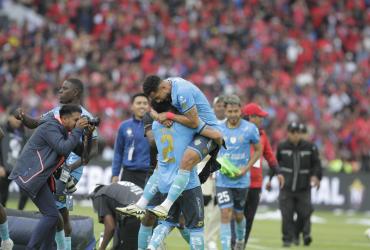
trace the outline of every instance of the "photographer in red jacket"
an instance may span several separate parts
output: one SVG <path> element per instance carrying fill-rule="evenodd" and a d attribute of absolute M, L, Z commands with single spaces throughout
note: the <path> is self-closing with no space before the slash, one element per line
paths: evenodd
<path fill-rule="evenodd" d="M 249 237 L 253 222 L 260 199 L 261 190 L 263 178 L 262 167 L 262 155 L 268 163 L 270 168 L 278 178 L 281 189 L 284 185 L 284 177 L 280 174 L 277 160 L 273 152 L 268 138 L 265 131 L 261 128 L 263 120 L 268 114 L 267 112 L 263 110 L 260 106 L 255 103 L 250 103 L 245 105 L 243 109 L 244 114 L 250 122 L 254 123 L 259 129 L 260 135 L 260 142 L 262 146 L 262 154 L 261 159 L 256 162 L 250 170 L 250 174 L 251 182 L 247 197 L 246 204 L 244 210 L 244 214 L 246 218 L 245 244 L 246 246 Z"/>

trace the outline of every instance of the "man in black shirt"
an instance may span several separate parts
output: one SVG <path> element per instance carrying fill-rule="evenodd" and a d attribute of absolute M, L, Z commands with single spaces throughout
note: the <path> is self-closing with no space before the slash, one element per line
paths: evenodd
<path fill-rule="evenodd" d="M 127 217 L 123 218 L 116 215 L 115 209 L 118 207 L 126 206 L 135 202 L 139 199 L 143 192 L 143 190 L 138 186 L 130 182 L 121 181 L 107 185 L 99 185 L 94 191 L 90 197 L 92 198 L 94 210 L 98 214 L 99 222 L 104 224 L 104 233 L 102 242 L 98 249 L 103 250 L 107 247 L 115 232 L 118 234 L 117 241 L 113 243 L 113 249 L 133 250 L 137 250 L 137 236 L 139 228 L 139 221 L 133 217 Z"/>
<path fill-rule="evenodd" d="M 277 159 L 281 168 L 281 171 L 285 179 L 285 184 L 283 188 L 280 192 L 279 200 L 282 219 L 283 246 L 288 247 L 291 245 L 294 237 L 295 227 L 293 218 L 295 211 L 302 221 L 304 230 L 303 234 L 304 238 L 304 244 L 309 245 L 312 240 L 310 233 L 310 229 L 309 225 L 312 212 L 311 197 L 311 186 L 318 187 L 322 174 L 321 163 L 316 145 L 302 139 L 299 132 L 299 123 L 293 122 L 288 125 L 288 139 L 279 144 L 277 151 Z"/>

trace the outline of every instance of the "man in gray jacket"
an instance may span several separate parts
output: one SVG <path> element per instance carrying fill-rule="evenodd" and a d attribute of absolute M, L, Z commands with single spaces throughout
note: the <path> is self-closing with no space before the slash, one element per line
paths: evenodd
<path fill-rule="evenodd" d="M 81 110 L 80 106 L 68 104 L 63 106 L 59 112 L 59 116 L 50 115 L 35 131 L 25 146 L 9 178 L 15 181 L 27 194 L 33 201 L 43 215 L 32 234 L 26 249 L 52 249 L 59 212 L 55 204 L 54 197 L 52 193 L 55 189 L 54 179 L 52 175 L 62 164 L 67 156 L 73 151 L 77 153 L 82 152 L 80 143 L 80 139 L 83 133 L 83 129 L 88 126 L 88 122 L 86 118 L 81 118 Z"/>

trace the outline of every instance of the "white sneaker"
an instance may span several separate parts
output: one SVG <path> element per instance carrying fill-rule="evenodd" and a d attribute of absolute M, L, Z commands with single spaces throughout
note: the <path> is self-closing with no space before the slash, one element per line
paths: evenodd
<path fill-rule="evenodd" d="M 122 214 L 127 215 L 133 216 L 139 218 L 137 219 L 142 219 L 145 215 L 145 209 L 140 208 L 140 207 L 135 204 L 131 204 L 125 207 L 120 207 L 116 208 L 116 211 Z"/>
<path fill-rule="evenodd" d="M 244 250 L 244 241 L 238 241 L 238 239 L 235 243 L 234 250 Z"/>
<path fill-rule="evenodd" d="M 14 245 L 13 241 L 10 239 L 6 240 L 1 242 L 1 250 L 12 250 Z"/>
<path fill-rule="evenodd" d="M 152 209 L 147 209 L 152 213 L 159 219 L 166 219 L 168 216 L 168 212 L 163 206 L 159 205 L 157 206 Z"/>
<path fill-rule="evenodd" d="M 213 241 L 210 241 L 207 245 L 207 250 L 218 250 L 217 245 L 217 243 Z"/>

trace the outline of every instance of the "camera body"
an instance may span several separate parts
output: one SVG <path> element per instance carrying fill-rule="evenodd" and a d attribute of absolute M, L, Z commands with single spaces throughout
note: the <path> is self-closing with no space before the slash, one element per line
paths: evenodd
<path fill-rule="evenodd" d="M 88 121 L 89 125 L 97 127 L 100 125 L 100 119 L 99 117 L 95 117 L 91 118 L 90 117 L 86 115 L 82 115 L 81 117 L 86 118 Z"/>

